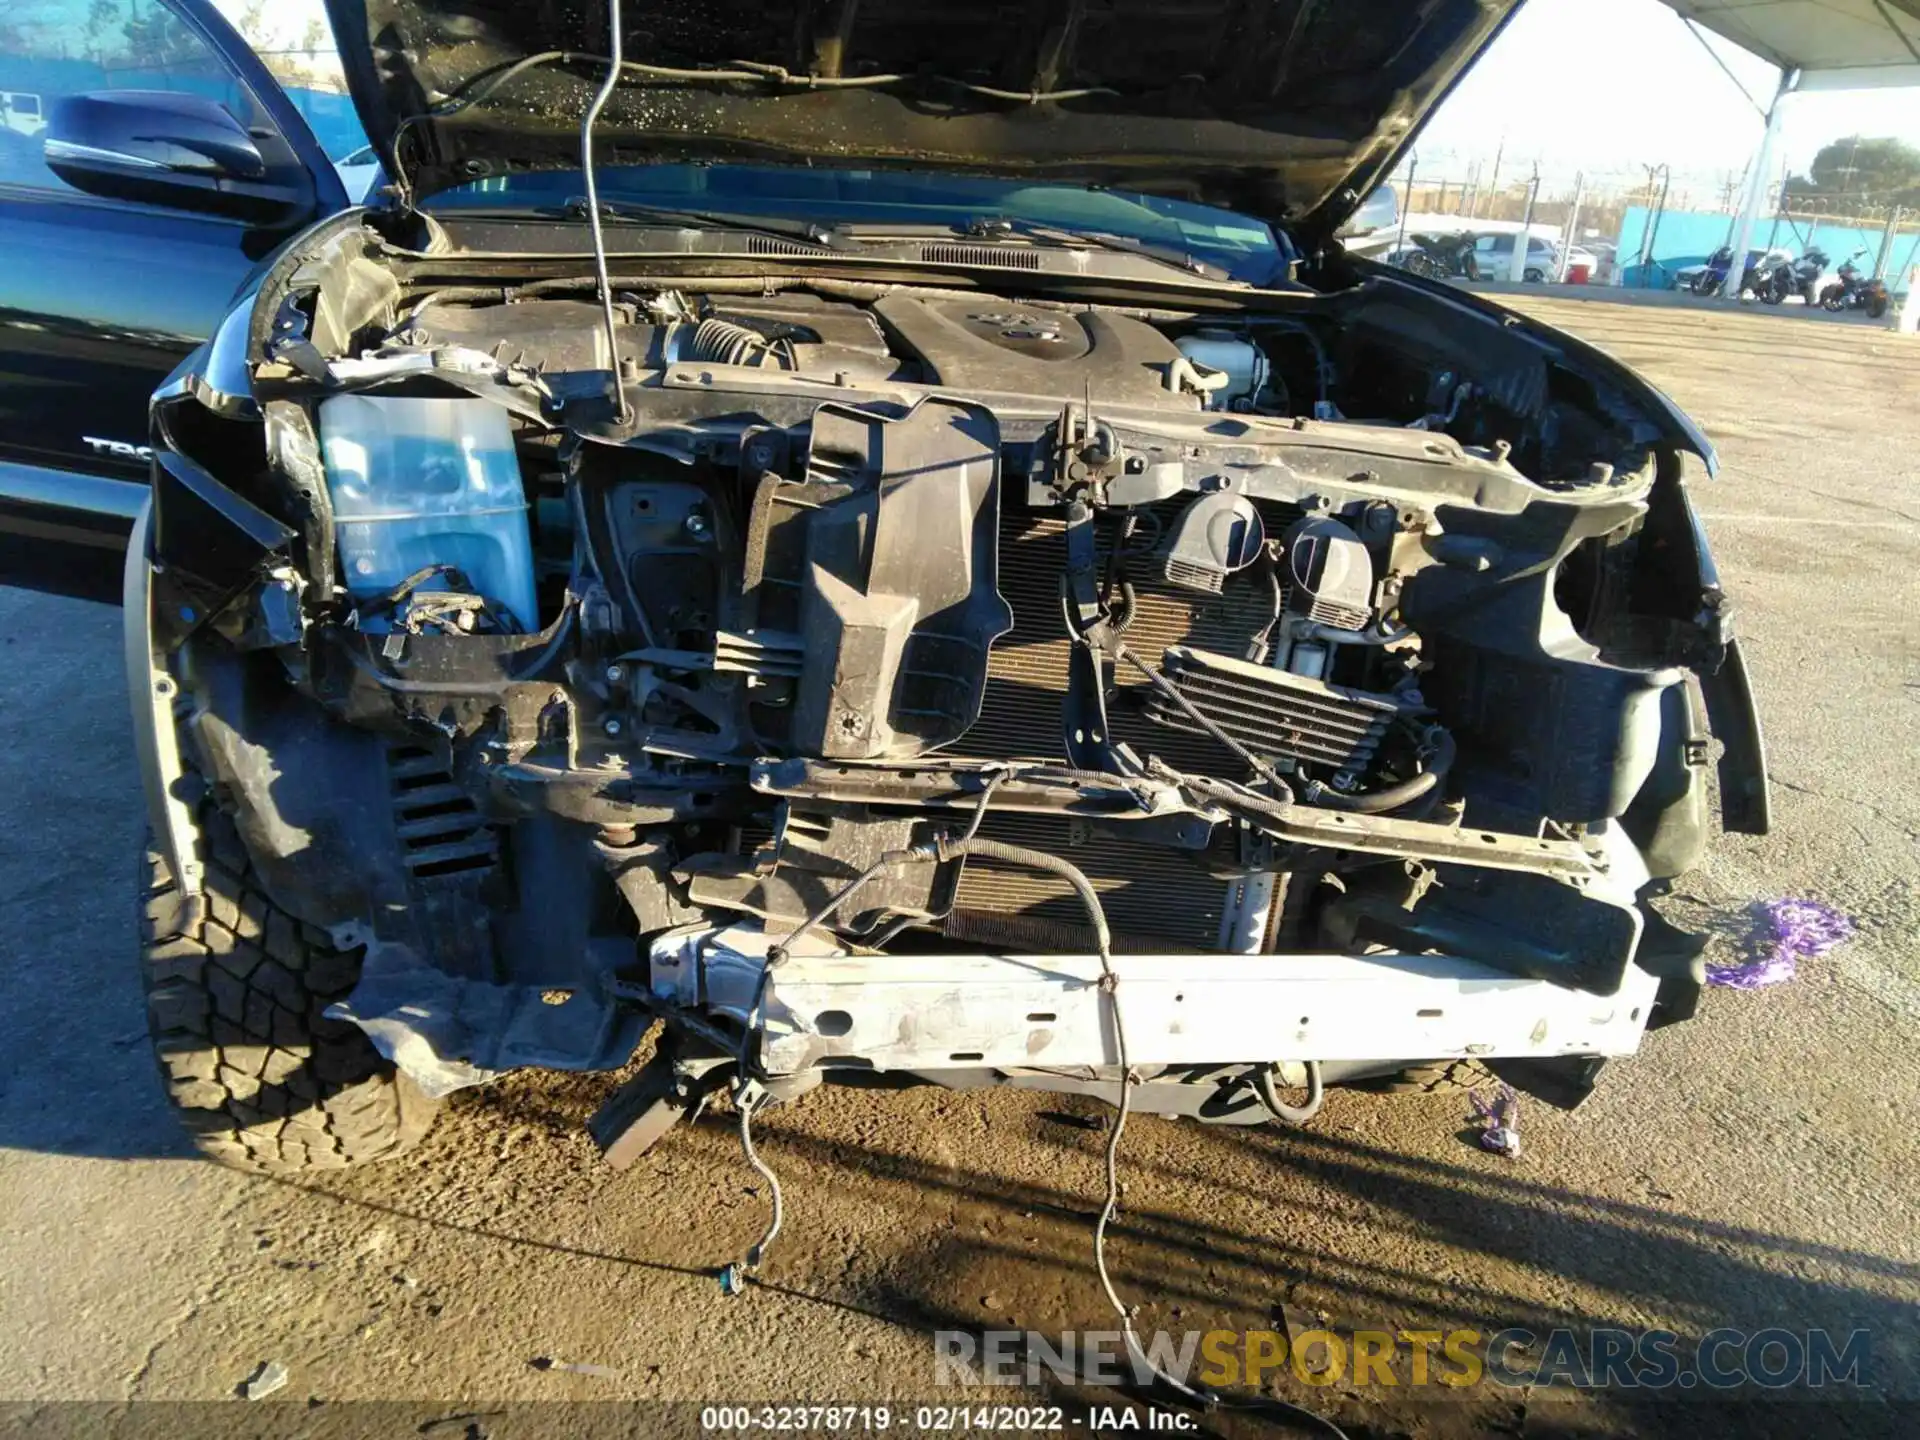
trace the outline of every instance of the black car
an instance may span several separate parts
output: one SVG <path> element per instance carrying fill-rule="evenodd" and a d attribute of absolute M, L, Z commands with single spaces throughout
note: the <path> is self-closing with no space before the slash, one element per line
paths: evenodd
<path fill-rule="evenodd" d="M 655 1058 L 601 1113 L 597 1135 L 624 1162 L 719 1090 L 741 1117 L 827 1081 L 1048 1088 L 1225 1124 L 1310 1118 L 1324 1087 L 1473 1059 L 1536 1061 L 1575 1087 L 1698 996 L 1701 947 L 1651 908 L 1707 841 L 1708 731 L 1718 737 L 1723 826 L 1762 834 L 1768 806 L 1753 699 L 1683 472 L 1712 448 L 1666 398 L 1604 354 L 1444 283 L 1347 257 L 1332 237 L 1516 6 L 1479 0 L 1396 3 L 1108 8 L 1062 27 L 977 2 L 652 8 L 625 26 L 601 8 L 329 0 L 352 94 L 391 184 L 375 207 L 350 209 L 312 139 L 245 50 L 196 0 L 167 2 L 244 95 L 106 87 L 55 97 L 42 145 L 55 185 L 0 187 L 8 451 L 0 473 L 9 578 L 81 589 L 124 552 L 128 658 L 154 837 L 143 907 L 151 1026 L 172 1099 L 208 1154 L 277 1173 L 394 1154 L 423 1134 L 441 1095 L 523 1066 L 612 1071 L 655 1029 Z M 209 334 L 135 419 L 162 365 Z"/>

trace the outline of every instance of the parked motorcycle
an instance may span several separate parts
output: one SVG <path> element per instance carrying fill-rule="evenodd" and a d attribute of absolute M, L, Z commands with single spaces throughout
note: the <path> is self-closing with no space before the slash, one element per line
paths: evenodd
<path fill-rule="evenodd" d="M 1418 249 L 1407 249 L 1392 257 L 1391 263 L 1409 272 L 1437 279 L 1461 278 L 1480 279 L 1475 250 L 1476 234 L 1463 232 L 1444 234 L 1409 234 L 1407 239 L 1417 245 Z"/>
<path fill-rule="evenodd" d="M 1820 289 L 1826 280 L 1827 269 L 1833 263 L 1818 246 L 1808 246 L 1798 259 L 1765 276 L 1763 286 L 1754 286 L 1753 293 L 1770 305 L 1776 305 L 1790 296 L 1798 296 L 1809 305 L 1820 304 Z"/>
<path fill-rule="evenodd" d="M 1732 264 L 1732 250 L 1730 246 L 1722 246 L 1711 255 L 1704 266 L 1683 271 L 1679 283 L 1694 294 L 1709 297 L 1720 293 L 1725 286 Z M 1760 250 L 1747 251 L 1740 287 L 1741 292 L 1756 291 L 1760 278 L 1771 266 L 1790 260 L 1790 253 L 1782 249 Z"/>
<path fill-rule="evenodd" d="M 1688 289 L 1694 294 L 1705 297 L 1719 293 L 1732 263 L 1732 247 L 1723 246 L 1711 255 L 1704 266 L 1682 277 Z"/>
<path fill-rule="evenodd" d="M 1801 262 L 1795 262 L 1788 251 L 1772 250 L 1760 258 L 1749 273 L 1747 283 L 1743 288 L 1767 304 L 1778 305 L 1799 287 L 1799 269 Z"/>
<path fill-rule="evenodd" d="M 1868 254 L 1864 248 L 1855 252 L 1839 267 L 1836 278 L 1820 291 L 1819 302 L 1826 310 L 1837 313 L 1849 309 L 1865 309 L 1872 318 L 1882 318 L 1891 306 L 1888 288 L 1883 280 L 1867 277 L 1855 262 Z"/>

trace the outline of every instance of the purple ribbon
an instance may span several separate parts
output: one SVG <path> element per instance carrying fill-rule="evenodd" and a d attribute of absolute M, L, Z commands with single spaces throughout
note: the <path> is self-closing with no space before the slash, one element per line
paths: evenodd
<path fill-rule="evenodd" d="M 1756 936 L 1749 948 L 1758 952 L 1749 960 L 1736 965 L 1708 967 L 1708 984 L 1743 990 L 1756 990 L 1787 981 L 1795 976 L 1798 961 L 1826 954 L 1854 934 L 1854 923 L 1840 912 L 1813 900 L 1783 899 L 1764 903 L 1760 908 L 1766 927 L 1766 938 Z"/>

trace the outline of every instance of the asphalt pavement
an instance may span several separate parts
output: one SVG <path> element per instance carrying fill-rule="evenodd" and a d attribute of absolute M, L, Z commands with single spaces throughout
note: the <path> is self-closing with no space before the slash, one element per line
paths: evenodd
<path fill-rule="evenodd" d="M 147 1048 L 133 957 L 132 891 L 141 827 L 113 609 L 1 590 L 0 597 L 0 1367 L 0 1424 L 76 1427 L 145 1399 L 222 1402 L 195 1414 L 203 1434 L 262 1361 L 287 1367 L 282 1416 L 374 1415 L 345 1402 L 394 1400 L 406 1434 L 465 1405 L 557 1400 L 844 1401 L 935 1398 L 931 1335 L 940 1329 L 1110 1329 L 1090 1253 L 1104 1139 L 1095 1109 L 1028 1094 L 821 1092 L 765 1118 L 760 1149 L 785 1182 L 786 1226 L 756 1288 L 726 1300 L 713 1276 L 760 1232 L 768 1199 L 721 1113 L 681 1131 L 625 1176 L 602 1168 L 581 1128 L 605 1081 L 531 1074 L 458 1095 L 422 1150 L 384 1166 L 296 1185 L 249 1178 L 194 1160 L 165 1108 Z M 1684 310 L 1515 298 L 1641 367 L 1704 424 L 1721 448 L 1724 472 L 1697 492 L 1743 631 L 1770 734 L 1776 833 L 1723 839 L 1676 899 L 1676 917 L 1715 931 L 1717 956 L 1735 956 L 1767 899 L 1816 898 L 1855 919 L 1856 937 L 1775 990 L 1711 993 L 1697 1021 L 1656 1033 L 1572 1114 L 1523 1101 L 1521 1159 L 1506 1161 L 1471 1144 L 1464 1099 L 1336 1093 L 1307 1129 L 1241 1131 L 1139 1119 L 1125 1133 L 1125 1209 L 1109 1248 L 1146 1330 L 1273 1329 L 1298 1319 L 1342 1329 L 1670 1328 L 1689 1344 L 1719 1327 L 1870 1333 L 1869 1387 L 1751 1410 L 1699 1398 L 1649 1411 L 1631 1394 L 1477 1388 L 1461 1394 L 1276 1380 L 1267 1388 L 1335 1416 L 1354 1434 L 1909 1433 L 1920 1393 L 1917 1040 L 1920 1020 L 1920 341 L 1791 314 Z M 1260 1417 L 1213 1414 L 1217 1433 L 1293 1433 Z M 480 1434 L 534 1433 L 476 1419 Z"/>

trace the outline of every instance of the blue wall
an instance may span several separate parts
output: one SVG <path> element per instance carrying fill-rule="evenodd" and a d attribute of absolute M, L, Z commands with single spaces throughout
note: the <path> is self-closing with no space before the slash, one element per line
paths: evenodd
<path fill-rule="evenodd" d="M 1678 269 L 1705 262 L 1714 251 L 1731 243 L 1738 218 L 1722 214 L 1670 210 L 1660 215 L 1654 233 L 1651 263 L 1643 269 L 1639 262 L 1651 212 L 1647 207 L 1635 206 L 1625 211 L 1618 243 L 1620 260 L 1625 266 L 1623 285 L 1635 288 L 1667 288 Z M 1762 249 L 1778 246 L 1798 253 L 1817 244 L 1836 265 L 1864 247 L 1862 267 L 1870 270 L 1882 244 L 1884 224 L 1828 221 L 1815 225 L 1805 219 L 1763 217 L 1753 229 L 1752 246 Z M 1891 290 L 1902 291 L 1909 268 L 1920 261 L 1920 231 L 1909 228 L 1895 232 L 1886 276 Z"/>

